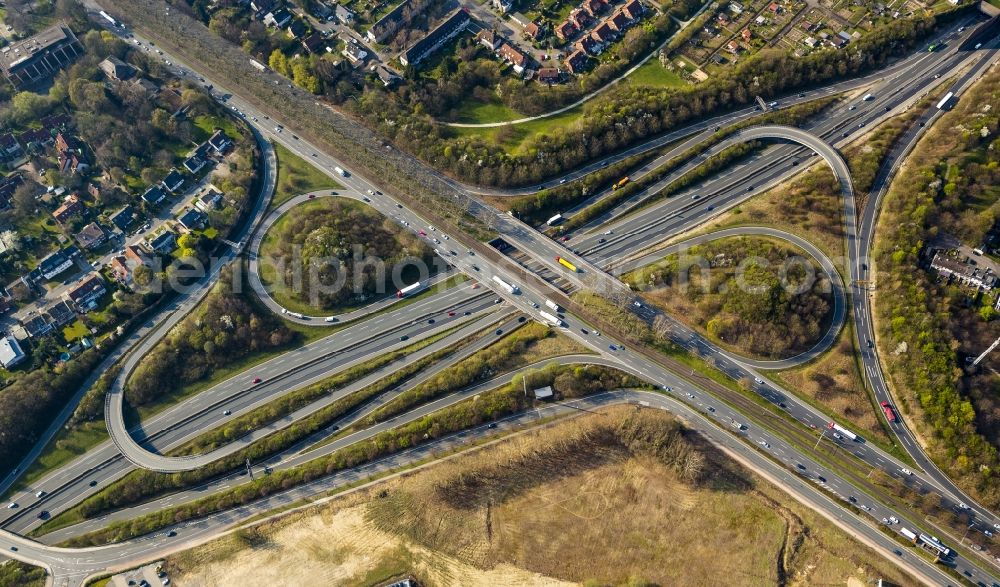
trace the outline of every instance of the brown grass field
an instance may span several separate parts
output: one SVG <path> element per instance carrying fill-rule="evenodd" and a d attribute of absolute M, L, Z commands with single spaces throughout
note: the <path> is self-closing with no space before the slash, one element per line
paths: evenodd
<path fill-rule="evenodd" d="M 224 537 L 169 558 L 167 562 L 174 584 L 184 587 L 290 585 L 375 585 L 408 576 L 427 586 L 555 585 L 874 585 L 879 578 L 898 585 L 915 585 L 911 578 L 775 488 L 733 463 L 667 414 L 621 406 L 583 416 L 511 438 L 445 462 Z"/>

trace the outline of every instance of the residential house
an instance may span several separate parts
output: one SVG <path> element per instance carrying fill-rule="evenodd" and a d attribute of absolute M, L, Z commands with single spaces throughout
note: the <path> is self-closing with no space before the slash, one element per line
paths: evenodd
<path fill-rule="evenodd" d="M 352 39 L 346 43 L 344 48 L 341 53 L 350 61 L 352 65 L 356 66 L 363 62 L 369 54 L 362 48 L 363 47 Z"/>
<path fill-rule="evenodd" d="M 637 21 L 641 19 L 645 12 L 645 8 L 639 0 L 628 0 L 621 10 L 630 20 Z"/>
<path fill-rule="evenodd" d="M 574 8 L 566 19 L 570 22 L 577 28 L 582 30 L 588 26 L 593 20 L 591 16 L 581 8 Z"/>
<path fill-rule="evenodd" d="M 591 31 L 590 37 L 596 42 L 596 51 L 599 52 L 601 51 L 616 38 L 613 30 L 606 21 L 601 23 Z"/>
<path fill-rule="evenodd" d="M 214 185 L 209 185 L 201 191 L 195 200 L 194 204 L 196 208 L 206 213 L 211 210 L 215 210 L 219 208 L 223 199 L 223 195 Z"/>
<path fill-rule="evenodd" d="M 744 11 L 743 6 L 738 2 L 733 1 L 729 5 L 729 11 L 736 15 L 741 15 Z"/>
<path fill-rule="evenodd" d="M 592 18 L 595 18 L 602 13 L 608 8 L 608 4 L 606 0 L 584 0 L 580 7 L 587 12 Z"/>
<path fill-rule="evenodd" d="M 566 41 L 576 33 L 577 29 L 570 21 L 564 21 L 555 27 L 554 32 L 555 36 L 561 40 Z"/>
<path fill-rule="evenodd" d="M 629 26 L 631 26 L 632 22 L 623 12 L 619 10 L 606 20 L 606 24 L 620 36 L 624 33 Z"/>
<path fill-rule="evenodd" d="M 170 254 L 176 247 L 176 235 L 172 232 L 168 230 L 164 230 L 160 234 L 149 240 L 147 244 L 152 251 L 162 254 Z"/>
<path fill-rule="evenodd" d="M 381 64 L 373 64 L 372 70 L 385 87 L 391 87 L 400 81 L 401 77 L 385 66 Z"/>
<path fill-rule="evenodd" d="M 205 214 L 199 210 L 194 208 L 186 208 L 177 218 L 178 223 L 180 224 L 189 231 L 198 230 L 204 227 L 206 219 Z"/>
<path fill-rule="evenodd" d="M 806 45 L 812 48 L 816 47 L 818 43 L 818 41 L 815 37 L 809 36 L 810 37 L 806 37 L 803 41 Z"/>
<path fill-rule="evenodd" d="M 476 36 L 476 40 L 491 51 L 496 51 L 504 42 L 503 38 L 496 34 L 495 31 L 488 29 L 482 29 Z"/>
<path fill-rule="evenodd" d="M 157 93 L 159 89 L 159 86 L 153 82 L 145 78 L 140 77 L 129 82 L 131 86 L 140 88 L 144 93 L 152 95 Z"/>
<path fill-rule="evenodd" d="M 312 3 L 312 15 L 317 19 L 321 21 L 329 21 L 333 19 L 334 11 L 331 7 L 324 3 L 319 1 Z"/>
<path fill-rule="evenodd" d="M 124 250 L 124 255 L 128 263 L 133 267 L 137 265 L 143 265 L 147 266 L 150 264 L 150 260 L 140 248 L 134 245 L 127 245 Z"/>
<path fill-rule="evenodd" d="M 719 12 L 716 18 L 720 25 L 725 26 L 729 21 L 730 20 L 727 14 L 723 12 Z"/>
<path fill-rule="evenodd" d="M 527 56 L 513 45 L 508 43 L 504 43 L 497 52 L 498 56 L 506 62 L 512 64 L 515 73 L 522 74 L 528 65 L 529 61 Z"/>
<path fill-rule="evenodd" d="M 184 160 L 182 165 L 189 173 L 194 174 L 198 173 L 206 164 L 206 161 L 195 155 L 193 155 Z"/>
<path fill-rule="evenodd" d="M 930 264 L 931 269 L 937 272 L 940 277 L 956 281 L 961 285 L 984 291 L 989 291 L 995 287 L 997 282 L 997 277 L 992 271 L 948 255 L 941 251 L 937 251 Z"/>
<path fill-rule="evenodd" d="M 207 142 L 217 155 L 222 155 L 233 145 L 232 141 L 222 129 L 217 129 L 210 137 Z"/>
<path fill-rule="evenodd" d="M 337 4 L 334 10 L 334 13 L 337 21 L 344 25 L 351 26 L 354 22 L 356 17 L 354 12 L 340 4 Z"/>
<path fill-rule="evenodd" d="M 842 39 L 845 43 L 849 43 L 852 39 L 851 35 L 845 31 L 839 31 L 837 34 L 838 37 Z"/>
<path fill-rule="evenodd" d="M 550 85 L 556 84 L 562 82 L 562 76 L 558 69 L 554 67 L 543 67 L 538 70 L 536 78 L 538 82 Z"/>
<path fill-rule="evenodd" d="M 415 66 L 446 43 L 464 31 L 472 21 L 465 9 L 458 9 L 446 18 L 423 38 L 401 53 L 399 58 L 401 63 L 405 66 L 411 65 Z"/>
<path fill-rule="evenodd" d="M 132 279 L 132 267 L 130 267 L 127 259 L 123 256 L 114 256 L 109 264 L 109 268 L 115 280 L 127 285 L 131 283 Z"/>
<path fill-rule="evenodd" d="M 171 193 L 176 193 L 183 185 L 184 179 L 180 172 L 175 169 L 171 169 L 167 176 L 162 180 L 161 185 L 164 189 Z"/>
<path fill-rule="evenodd" d="M 739 53 L 741 48 L 735 40 L 730 40 L 726 46 L 726 50 L 735 55 Z"/>
<path fill-rule="evenodd" d="M 26 356 L 17 340 L 11 336 L 5 336 L 0 339 L 0 363 L 5 369 L 9 369 L 23 362 Z"/>
<path fill-rule="evenodd" d="M 45 313 L 55 327 L 60 327 L 72 321 L 76 318 L 76 314 L 66 301 L 60 300 L 45 310 Z"/>
<path fill-rule="evenodd" d="M 276 0 L 251 0 L 249 4 L 251 9 L 254 13 L 257 20 L 262 20 L 266 14 L 275 9 L 278 5 Z"/>
<path fill-rule="evenodd" d="M 384 43 L 396 34 L 397 31 L 408 24 L 412 18 L 422 12 L 412 10 L 410 6 L 410 0 L 404 0 L 384 16 L 374 23 L 369 29 L 366 34 L 368 39 L 376 43 Z"/>
<path fill-rule="evenodd" d="M 597 42 L 590 36 L 586 36 L 581 38 L 574 44 L 574 48 L 577 50 L 583 51 L 588 54 L 599 54 L 601 48 Z"/>
<path fill-rule="evenodd" d="M 107 241 L 108 235 L 104 227 L 96 222 L 91 222 L 79 231 L 74 237 L 81 247 L 86 250 L 91 250 L 98 247 Z"/>
<path fill-rule="evenodd" d="M 59 250 L 54 252 L 42 259 L 34 271 L 41 278 L 45 280 L 49 280 L 69 269 L 73 266 L 72 253 L 76 251 L 75 247 Z"/>
<path fill-rule="evenodd" d="M 107 79 L 111 81 L 126 81 L 135 76 L 137 72 L 136 68 L 124 62 L 112 55 L 100 62 L 99 67 L 104 73 Z"/>
<path fill-rule="evenodd" d="M 304 22 L 298 19 L 293 19 L 287 26 L 286 31 L 289 37 L 296 39 L 300 38 L 307 32 L 307 28 Z"/>
<path fill-rule="evenodd" d="M 64 294 L 64 298 L 73 303 L 80 312 L 86 312 L 96 307 L 96 302 L 107 292 L 103 280 L 98 273 L 94 273 Z"/>
<path fill-rule="evenodd" d="M 12 160 L 20 157 L 23 153 L 20 144 L 12 133 L 8 132 L 9 133 L 0 134 L 0 161 Z"/>
<path fill-rule="evenodd" d="M 22 323 L 22 326 L 27 338 L 35 338 L 43 336 L 51 332 L 54 327 L 50 321 L 46 318 L 44 314 L 39 314 Z"/>
<path fill-rule="evenodd" d="M 577 74 L 581 73 L 586 68 L 589 61 L 589 57 L 586 52 L 578 49 L 569 55 L 564 62 L 566 68 L 570 73 Z"/>
<path fill-rule="evenodd" d="M 60 171 L 64 173 L 68 172 L 75 173 L 79 171 L 84 171 L 88 166 L 86 162 L 85 147 L 84 143 L 72 135 L 68 135 L 60 132 L 55 136 L 55 147 L 59 164 Z"/>
<path fill-rule="evenodd" d="M 524 14 L 519 12 L 515 12 L 510 14 L 509 18 L 513 22 L 519 27 L 523 28 L 529 24 L 532 20 Z"/>
<path fill-rule="evenodd" d="M 783 11 L 782 7 L 776 3 L 769 3 L 768 9 L 772 14 L 777 15 L 781 14 Z"/>
<path fill-rule="evenodd" d="M 529 22 L 523 29 L 523 33 L 525 37 L 531 40 L 537 40 L 541 38 L 542 34 L 542 29 L 537 23 L 533 22 Z"/>
<path fill-rule="evenodd" d="M 318 32 L 314 32 L 302 39 L 301 43 L 304 49 L 310 53 L 322 53 L 325 49 L 326 44 L 322 36 Z"/>
<path fill-rule="evenodd" d="M 52 77 L 60 70 L 84 53 L 84 49 L 70 28 L 63 23 L 59 23 L 32 36 L 9 43 L 0 53 L 0 69 L 15 89 L 22 90 Z"/>
<path fill-rule="evenodd" d="M 847 41 L 842 38 L 838 36 L 832 36 L 825 41 L 831 46 L 837 49 L 839 49 L 847 45 Z"/>
<path fill-rule="evenodd" d="M 501 14 L 505 14 L 512 9 L 514 3 L 510 0 L 491 0 L 491 6 Z"/>
<path fill-rule="evenodd" d="M 14 194 L 18 186 L 24 183 L 20 173 L 13 173 L 13 174 L 0 178 L 0 208 L 9 208 Z"/>
<path fill-rule="evenodd" d="M 146 190 L 141 197 L 143 201 L 152 206 L 159 204 L 167 195 L 165 191 L 158 185 L 153 185 Z"/>
<path fill-rule="evenodd" d="M 63 202 L 52 214 L 54 219 L 61 224 L 66 224 L 70 219 L 83 213 L 85 209 L 78 196 L 73 193 L 65 198 Z"/>
<path fill-rule="evenodd" d="M 744 42 L 749 42 L 752 38 L 752 32 L 748 29 L 744 28 L 741 32 L 741 37 Z"/>
<path fill-rule="evenodd" d="M 292 17 L 291 13 L 284 8 L 278 8 L 278 9 L 270 11 L 264 16 L 263 21 L 266 25 L 279 29 L 283 28 L 291 21 Z"/>
<path fill-rule="evenodd" d="M 134 207 L 131 205 L 127 205 L 110 216 L 111 223 L 121 231 L 125 232 L 134 221 L 136 216 Z"/>

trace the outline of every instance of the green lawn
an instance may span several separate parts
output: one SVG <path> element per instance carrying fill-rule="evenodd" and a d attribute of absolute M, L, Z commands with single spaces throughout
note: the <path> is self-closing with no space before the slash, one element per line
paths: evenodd
<path fill-rule="evenodd" d="M 205 115 L 194 117 L 194 123 L 195 127 L 194 132 L 194 140 L 200 143 L 208 139 L 217 128 L 221 129 L 232 138 L 238 137 L 242 135 L 237 128 L 234 122 L 228 118 L 224 117 Z"/>
<path fill-rule="evenodd" d="M 53 438 L 40 455 L 25 472 L 23 476 L 15 483 L 7 493 L 9 495 L 30 488 L 31 484 L 38 480 L 47 474 L 61 467 L 109 438 L 104 420 L 100 420 L 81 424 L 68 430 L 64 428 Z"/>
<path fill-rule="evenodd" d="M 342 189 L 341 185 L 301 158 L 295 155 L 282 146 L 275 144 L 274 146 L 278 160 L 277 181 L 276 189 L 269 208 L 273 209 L 295 196 L 308 192 L 325 189 Z"/>
<path fill-rule="evenodd" d="M 560 127 L 567 127 L 579 121 L 583 113 L 582 107 L 576 107 L 558 115 L 507 126 L 483 128 L 463 128 L 453 127 L 449 129 L 456 137 L 471 137 L 478 136 L 503 147 L 510 153 L 516 154 L 523 150 L 527 143 L 538 135 L 547 134 Z"/>
<path fill-rule="evenodd" d="M 63 329 L 64 338 L 68 343 L 90 335 L 90 331 L 87 327 L 81 320 L 78 319 Z"/>
<path fill-rule="evenodd" d="M 459 107 L 457 111 L 457 122 L 466 123 L 489 123 L 515 120 L 524 117 L 524 115 L 504 105 L 497 100 L 486 103 L 470 98 L 464 101 Z"/>
<path fill-rule="evenodd" d="M 628 83 L 639 86 L 663 88 L 673 88 L 686 86 L 687 82 L 676 73 L 668 70 L 661 65 L 658 59 L 650 59 L 630 75 L 627 77 Z"/>

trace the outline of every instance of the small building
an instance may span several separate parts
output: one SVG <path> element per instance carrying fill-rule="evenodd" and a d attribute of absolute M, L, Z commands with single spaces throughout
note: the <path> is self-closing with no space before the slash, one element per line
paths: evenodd
<path fill-rule="evenodd" d="M 109 264 L 109 268 L 115 280 L 127 285 L 132 282 L 132 267 L 130 267 L 127 259 L 123 256 L 114 256 Z"/>
<path fill-rule="evenodd" d="M 780 14 L 783 10 L 781 6 L 776 3 L 770 3 L 768 7 L 768 9 L 772 14 L 776 15 Z"/>
<path fill-rule="evenodd" d="M 495 51 L 503 44 L 504 40 L 491 29 L 482 29 L 476 36 L 476 41 L 491 51 Z"/>
<path fill-rule="evenodd" d="M 401 80 L 401 77 L 385 66 L 381 64 L 376 64 L 372 66 L 372 70 L 385 87 L 392 87 Z"/>
<path fill-rule="evenodd" d="M 549 400 L 553 398 L 554 394 L 553 390 L 551 386 L 547 386 L 539 388 L 533 390 L 533 394 L 535 399 L 542 400 Z"/>
<path fill-rule="evenodd" d="M 60 300 L 45 310 L 45 313 L 55 327 L 60 327 L 74 320 L 76 316 L 76 314 L 66 301 Z"/>
<path fill-rule="evenodd" d="M 307 32 L 307 28 L 304 22 L 298 19 L 293 19 L 287 26 L 286 31 L 289 37 L 296 39 L 300 38 Z"/>
<path fill-rule="evenodd" d="M 164 230 L 160 234 L 149 240 L 147 244 L 152 251 L 162 254 L 168 254 L 172 252 L 176 249 L 176 235 L 172 232 L 168 230 Z"/>
<path fill-rule="evenodd" d="M 527 56 L 510 43 L 504 43 L 497 52 L 499 57 L 512 65 L 515 73 L 522 74 L 529 62 Z"/>
<path fill-rule="evenodd" d="M 577 74 L 581 73 L 587 66 L 589 62 L 589 56 L 583 50 L 576 50 L 567 57 L 564 62 L 567 69 L 570 73 Z"/>
<path fill-rule="evenodd" d="M 741 48 L 738 43 L 734 40 L 730 40 L 725 47 L 727 51 L 735 55 L 738 54 Z"/>
<path fill-rule="evenodd" d="M 322 36 L 318 32 L 314 32 L 302 39 L 301 43 L 304 49 L 310 53 L 315 53 L 313 54 L 321 53 L 325 50 L 326 44 Z"/>
<path fill-rule="evenodd" d="M 582 9 L 586 11 L 591 17 L 595 18 L 604 12 L 608 8 L 608 4 L 606 0 L 584 0 L 584 2 L 580 5 Z"/>
<path fill-rule="evenodd" d="M 22 323 L 22 326 L 27 338 L 35 338 L 46 335 L 52 331 L 54 327 L 48 320 L 44 314 L 40 314 L 33 317 L 27 321 Z"/>
<path fill-rule="evenodd" d="M 64 173 L 68 172 L 75 173 L 79 171 L 83 171 L 87 167 L 85 151 L 85 146 L 82 141 L 71 135 L 66 134 L 59 132 L 55 138 L 55 147 L 59 164 L 60 171 Z"/>
<path fill-rule="evenodd" d="M 183 185 L 184 179 L 180 172 L 176 169 L 171 169 L 167 176 L 162 180 L 161 185 L 164 189 L 171 193 L 174 193 L 180 189 Z"/>
<path fill-rule="evenodd" d="M 223 130 L 220 129 L 215 131 L 207 141 L 209 145 L 217 155 L 222 155 L 233 145 L 232 141 Z"/>
<path fill-rule="evenodd" d="M 263 21 L 266 25 L 279 29 L 284 28 L 292 18 L 292 16 L 285 8 L 279 8 L 276 10 L 270 11 L 264 16 Z"/>
<path fill-rule="evenodd" d="M 11 336 L 5 336 L 0 339 L 0 363 L 5 369 L 9 369 L 23 362 L 26 356 L 17 340 Z"/>
<path fill-rule="evenodd" d="M 573 24 L 577 28 L 582 30 L 588 26 L 593 20 L 589 14 L 581 8 L 575 8 L 568 14 L 567 20 Z"/>
<path fill-rule="evenodd" d="M 615 33 L 609 25 L 607 21 L 601 23 L 592 30 L 590 36 L 595 41 L 597 48 L 597 50 L 600 51 L 615 39 Z"/>
<path fill-rule="evenodd" d="M 41 260 L 36 268 L 39 276 L 45 280 L 49 280 L 69 269 L 73 266 L 73 259 L 69 249 L 55 251 Z"/>
<path fill-rule="evenodd" d="M 219 208 L 222 202 L 223 194 L 213 185 L 205 187 L 197 196 L 194 203 L 196 208 L 206 213 L 211 210 L 215 210 Z"/>
<path fill-rule="evenodd" d="M 106 242 L 108 237 L 107 233 L 103 226 L 96 222 L 92 222 L 83 228 L 75 235 L 75 239 L 84 250 L 91 250 L 100 246 Z"/>
<path fill-rule="evenodd" d="M 591 36 L 586 36 L 579 39 L 574 45 L 575 49 L 586 53 L 595 55 L 600 53 L 601 47 Z"/>
<path fill-rule="evenodd" d="M 619 35 L 623 34 L 626 30 L 632 24 L 632 20 L 627 17 L 621 10 L 619 10 L 606 20 L 607 25 Z"/>
<path fill-rule="evenodd" d="M 52 212 L 52 216 L 59 224 L 65 224 L 74 217 L 80 215 L 84 212 L 85 208 L 76 194 L 71 194 L 65 198 L 63 202 L 56 210 Z"/>
<path fill-rule="evenodd" d="M 642 3 L 638 0 L 630 0 L 622 7 L 621 12 L 632 21 L 636 22 L 641 19 L 645 12 L 645 9 Z"/>
<path fill-rule="evenodd" d="M 553 67 L 545 67 L 539 69 L 537 73 L 537 82 L 552 85 L 560 83 L 562 80 L 561 74 L 557 68 Z"/>
<path fill-rule="evenodd" d="M 741 37 L 744 42 L 749 42 L 752 38 L 752 32 L 748 29 L 746 28 L 741 31 Z"/>
<path fill-rule="evenodd" d="M 98 67 L 102 70 L 109 81 L 127 81 L 136 75 L 137 71 L 134 67 L 124 62 L 112 55 L 100 62 Z"/>
<path fill-rule="evenodd" d="M 8 132 L 6 133 L 0 134 L 0 160 L 12 160 L 19 157 L 23 154 L 20 144 L 13 134 L 13 133 Z"/>
<path fill-rule="evenodd" d="M 142 265 L 148 266 L 150 264 L 150 260 L 140 248 L 134 245 L 127 245 L 124 250 L 124 255 L 127 261 L 131 266 Z"/>
<path fill-rule="evenodd" d="M 192 155 L 184 160 L 182 165 L 189 173 L 194 174 L 198 173 L 206 165 L 206 161 L 196 155 Z"/>
<path fill-rule="evenodd" d="M 542 30 L 540 26 L 534 22 L 529 22 L 523 29 L 523 33 L 526 38 L 532 40 L 537 40 L 541 38 L 542 34 Z"/>
<path fill-rule="evenodd" d="M 351 39 L 345 44 L 345 48 L 341 52 L 351 63 L 351 64 L 356 66 L 362 63 L 368 56 L 368 52 L 364 50 L 360 44 Z"/>
<path fill-rule="evenodd" d="M 410 0 L 403 0 L 400 4 L 395 7 L 373 24 L 366 33 L 367 38 L 374 43 L 383 43 L 396 34 L 396 32 L 406 25 L 416 16 L 423 13 L 422 11 L 411 10 Z"/>
<path fill-rule="evenodd" d="M 204 227 L 206 219 L 205 214 L 199 210 L 194 208 L 188 208 L 177 217 L 178 224 L 189 230 L 198 230 Z"/>
<path fill-rule="evenodd" d="M 561 40 L 565 41 L 572 37 L 577 31 L 576 27 L 570 21 L 564 21 L 554 28 L 554 35 Z"/>
<path fill-rule="evenodd" d="M 149 205 L 154 206 L 160 204 L 166 196 L 166 192 L 158 185 L 153 185 L 146 190 L 140 198 Z"/>
<path fill-rule="evenodd" d="M 73 304 L 81 312 L 86 312 L 96 307 L 96 302 L 107 292 L 103 280 L 99 275 L 95 273 L 73 288 L 64 294 L 64 298 Z"/>
<path fill-rule="evenodd" d="M 511 10 L 513 6 L 513 2 L 510 0 L 491 0 L 491 6 L 501 14 L 505 14 Z"/>

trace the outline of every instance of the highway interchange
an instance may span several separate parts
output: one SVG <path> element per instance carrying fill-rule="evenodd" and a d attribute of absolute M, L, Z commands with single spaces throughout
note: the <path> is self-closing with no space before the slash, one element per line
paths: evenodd
<path fill-rule="evenodd" d="M 167 457 L 162 453 L 218 424 L 222 405 L 236 415 L 369 357 L 409 344 L 399 338 L 404 331 L 411 342 L 466 321 L 460 336 L 486 329 L 478 344 L 488 344 L 493 324 L 503 320 L 506 327 L 516 312 L 538 318 L 537 306 L 546 299 L 563 297 L 544 280 L 524 279 L 525 269 L 481 253 L 482 245 L 456 233 L 439 248 L 454 267 L 490 288 L 493 274 L 522 286 L 520 295 L 473 292 L 471 284 L 458 285 L 398 309 L 379 308 L 377 334 L 366 320 L 254 368 L 267 376 L 258 387 L 251 384 L 252 372 L 231 378 L 143 424 L 141 429 L 126 430 L 122 413 L 121 383 L 147 350 L 196 303 L 207 288 L 190 293 L 161 325 L 132 350 L 109 397 L 108 422 L 113 439 L 35 485 L 49 494 L 37 504 L 23 495 L 24 508 L 6 513 L 0 544 L 19 548 L 12 556 L 47 566 L 60 581 L 73 585 L 90 572 L 148 559 L 215 533 L 253 514 L 315 494 L 405 462 L 417 462 L 427 449 L 417 449 L 235 510 L 177 526 L 178 541 L 159 533 L 100 549 L 59 550 L 12 535 L 36 527 L 37 514 L 43 506 L 55 514 L 95 490 L 89 483 L 97 479 L 99 489 L 136 466 L 162 471 L 189 470 L 239 449 L 263 431 L 194 458 Z M 884 549 L 894 552 L 900 548 L 871 524 L 892 512 L 871 498 L 869 517 L 852 515 L 829 495 L 845 498 L 857 493 L 850 483 L 784 440 L 752 426 L 743 433 L 751 443 L 733 442 L 731 422 L 746 421 L 744 416 L 645 355 L 604 334 L 571 313 L 565 313 L 565 333 L 591 349 L 595 354 L 561 360 L 610 364 L 638 375 L 674 396 L 623 391 L 579 401 L 593 406 L 605 401 L 643 401 L 685 416 L 707 435 L 752 461 L 755 468 L 783 480 L 782 486 L 811 494 L 810 503 Z M 666 218 L 688 203 L 682 195 L 569 241 L 579 256 L 516 219 L 484 208 L 477 212 L 498 215 L 501 236 L 549 271 L 562 271 L 554 262 L 555 255 L 573 256 L 585 271 L 572 279 L 577 287 L 623 291 L 603 269 L 610 260 L 647 252 L 648 245 L 706 222 L 701 206 L 728 207 L 808 167 L 783 164 L 791 157 L 805 157 L 793 147 L 776 147 L 737 168 L 737 174 L 713 179 L 697 188 L 703 195 L 697 215 L 685 208 L 686 217 L 674 216 L 675 223 L 648 222 L 650 218 Z M 820 150 L 825 149 L 822 137 L 851 129 L 846 140 L 864 133 L 859 121 L 871 125 L 924 95 L 932 71 L 955 71 L 961 64 L 971 68 L 956 85 L 968 83 L 996 59 L 995 42 L 979 53 L 956 51 L 960 41 L 953 26 L 948 50 L 935 54 L 919 54 L 894 66 L 870 109 L 842 109 L 802 139 Z M 262 137 L 282 144 L 346 186 L 340 195 L 371 194 L 369 205 L 411 230 L 431 229 L 418 213 L 401 205 L 355 172 L 343 178 L 333 171 L 341 162 L 270 124 L 268 115 L 235 93 L 227 104 L 256 125 Z M 774 403 L 786 403 L 788 416 L 810 427 L 822 428 L 830 418 L 762 377 L 746 359 L 725 353 L 692 332 L 684 332 L 685 343 L 698 353 L 713 357 L 717 368 L 735 379 L 761 376 L 760 394 Z M 488 389 L 484 384 L 437 401 L 322 447 L 327 452 L 422 416 Z M 861 234 L 858 243 L 849 244 L 852 289 L 869 250 L 876 211 L 870 197 L 857 229 L 849 213 L 847 235 Z M 964 497 L 910 440 L 907 449 L 927 475 L 914 475 L 914 482 L 944 493 L 956 503 Z M 899 477 L 902 463 L 871 444 L 844 448 L 870 465 Z M 910 571 L 940 584 L 957 582 L 920 557 L 905 552 L 896 556 Z M 998 569 L 959 556 L 953 561 L 975 581 L 994 582 Z M 610 225 L 616 234 L 636 237 L 619 239 L 612 252 L 594 237 Z M 277 456 L 275 466 L 292 466 L 317 455 L 298 451 Z M 867 316 L 866 292 L 852 291 L 853 317 Z M 822 475 L 827 493 L 818 493 L 814 483 L 803 483 L 800 464 L 812 479 Z M 215 491 L 239 482 L 237 474 L 212 482 Z M 447 442 L 493 433 L 485 427 L 455 436 Z M 259 200 L 252 225 L 258 225 L 267 203 Z M 975 514 L 990 524 L 998 520 L 980 507 Z M 886 172 L 876 184 L 881 194 L 892 174 Z M 137 509 L 181 501 L 183 494 Z M 460 309 L 452 323 L 440 318 L 451 309 Z M 864 352 L 866 365 L 878 362 L 873 350 Z M 901 426 L 894 430 L 905 445 L 908 432 Z M 920 131 L 911 129 L 905 144 L 912 145 Z M 77 530 L 84 532 L 107 520 L 96 520 Z M 500 427 L 523 423 L 525 414 Z M 820 90 L 809 92 L 809 100 L 824 94 Z M 928 122 L 938 114 L 930 112 L 921 119 Z M 207 286 L 224 262 L 204 281 Z M 506 305 L 494 304 L 494 297 L 504 298 Z M 729 119 L 754 116 L 748 111 Z M 550 406 L 544 410 L 559 411 L 565 406 Z M 911 527 L 920 528 L 919 520 L 909 520 Z M 653 310 L 641 305 L 639 315 Z M 436 368 L 452 365 L 458 356 Z"/>

